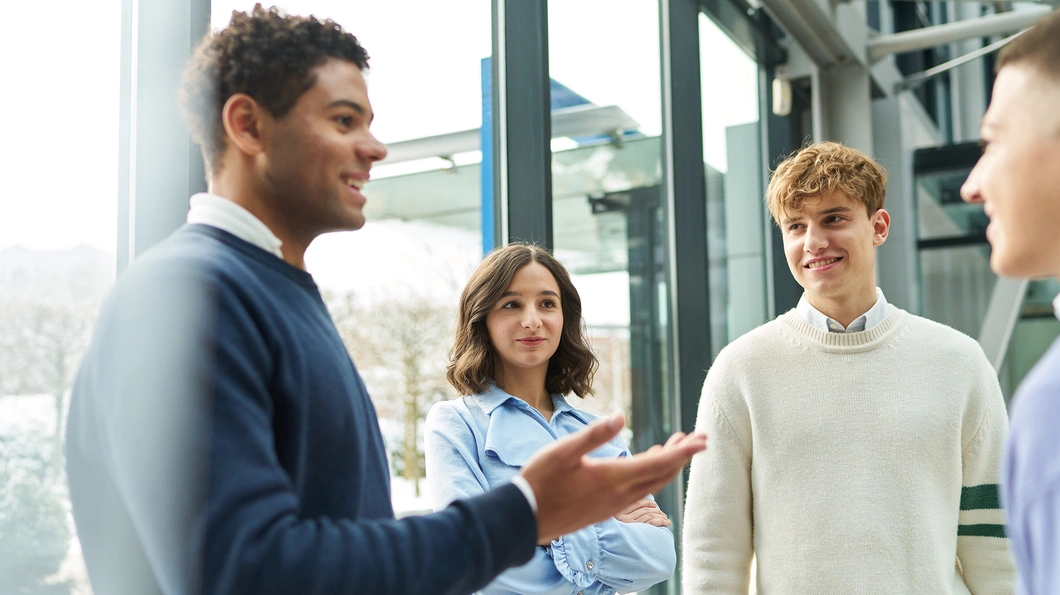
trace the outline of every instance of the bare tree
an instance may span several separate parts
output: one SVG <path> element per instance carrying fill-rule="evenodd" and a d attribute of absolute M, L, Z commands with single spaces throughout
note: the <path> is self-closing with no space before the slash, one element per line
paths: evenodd
<path fill-rule="evenodd" d="M 0 373 L 2 393 L 48 393 L 54 398 L 54 428 L 51 447 L 50 467 L 53 480 L 62 475 L 62 422 L 69 390 L 78 364 L 87 344 L 96 307 L 91 305 L 15 301 L 0 305 Z"/>
<path fill-rule="evenodd" d="M 420 495 L 419 481 L 424 475 L 420 427 L 430 405 L 451 395 L 451 390 L 445 380 L 445 368 L 447 353 L 452 341 L 456 312 L 452 305 L 438 302 L 425 297 L 414 297 L 362 306 L 350 295 L 336 295 L 329 298 L 330 307 L 345 344 L 357 363 L 376 402 L 380 417 L 399 420 L 403 427 L 399 459 L 394 462 L 404 478 L 413 482 L 416 495 Z"/>

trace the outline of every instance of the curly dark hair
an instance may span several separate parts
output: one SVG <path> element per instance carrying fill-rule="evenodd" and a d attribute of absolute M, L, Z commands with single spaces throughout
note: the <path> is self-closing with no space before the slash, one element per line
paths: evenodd
<path fill-rule="evenodd" d="M 314 17 L 300 17 L 281 14 L 277 8 L 264 9 L 259 2 L 250 13 L 233 11 L 229 25 L 218 33 L 205 36 L 196 49 L 184 73 L 180 93 L 181 112 L 190 129 L 193 141 L 201 146 L 208 171 L 216 173 L 217 159 L 226 146 L 225 133 L 221 121 L 221 110 L 232 94 L 243 93 L 249 95 L 276 118 L 282 118 L 295 104 L 300 96 L 316 83 L 316 75 L 314 69 L 332 58 L 350 62 L 367 71 L 369 56 L 356 38 L 330 19 L 320 21 Z"/>
<path fill-rule="evenodd" d="M 498 356 L 491 342 L 486 323 L 486 316 L 501 298 L 518 270 L 529 263 L 539 263 L 550 271 L 559 286 L 563 321 L 560 341 L 556 351 L 550 359 L 546 373 L 545 388 L 551 394 L 567 395 L 572 392 L 581 398 L 593 394 L 592 379 L 598 367 L 598 361 L 585 334 L 580 297 L 565 267 L 545 249 L 533 244 L 514 243 L 490 252 L 472 276 L 461 295 L 459 309 L 459 318 L 454 345 L 449 355 L 450 362 L 447 368 L 447 380 L 462 395 L 473 395 L 485 391 L 488 383 L 494 380 Z"/>

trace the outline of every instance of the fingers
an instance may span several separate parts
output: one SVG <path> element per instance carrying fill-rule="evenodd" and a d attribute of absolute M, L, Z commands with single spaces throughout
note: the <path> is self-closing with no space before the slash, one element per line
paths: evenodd
<path fill-rule="evenodd" d="M 655 501 L 647 498 L 638 501 L 628 509 L 619 514 L 616 514 L 614 518 L 619 521 L 627 524 L 638 523 L 645 524 L 657 527 L 667 527 L 672 525 L 667 515 L 660 509 Z"/>
<path fill-rule="evenodd" d="M 684 466 L 694 454 L 705 450 L 707 437 L 701 433 L 694 433 L 669 439 L 665 446 L 657 450 L 650 450 L 623 461 L 611 461 L 612 464 L 621 464 L 629 468 L 620 472 L 633 479 L 628 486 L 634 494 L 647 494 L 657 491 L 667 484 Z"/>
<path fill-rule="evenodd" d="M 674 432 L 665 443 L 665 447 L 668 447 L 680 441 L 685 438 L 686 434 L 683 432 Z"/>
<path fill-rule="evenodd" d="M 608 418 L 596 420 L 585 429 L 558 440 L 555 445 L 557 450 L 562 450 L 564 456 L 573 459 L 581 457 L 614 438 L 625 425 L 625 417 L 621 414 L 615 414 Z"/>
<path fill-rule="evenodd" d="M 644 498 L 639 500 L 623 510 L 621 514 L 629 515 L 633 513 L 639 509 L 647 507 L 653 507 L 657 508 L 657 504 L 652 500 L 648 498 Z"/>

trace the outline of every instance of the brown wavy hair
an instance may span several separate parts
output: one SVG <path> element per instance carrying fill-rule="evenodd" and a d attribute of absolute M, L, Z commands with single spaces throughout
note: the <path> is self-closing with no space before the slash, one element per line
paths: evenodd
<path fill-rule="evenodd" d="M 586 396 L 593 394 L 592 379 L 598 367 L 598 361 L 585 334 L 580 297 L 565 267 L 545 249 L 533 244 L 514 243 L 491 251 L 471 277 L 460 298 L 459 317 L 454 345 L 450 352 L 446 378 L 461 396 L 482 393 L 494 379 L 499 356 L 491 343 L 485 319 L 508 288 L 518 270 L 531 263 L 541 264 L 551 272 L 559 287 L 563 321 L 561 336 L 557 350 L 549 360 L 545 383 L 546 390 L 551 394 Z"/>
<path fill-rule="evenodd" d="M 229 97 L 239 93 L 248 94 L 278 120 L 287 114 L 301 96 L 317 82 L 315 68 L 333 58 L 351 62 L 363 71 L 367 70 L 369 56 L 356 38 L 330 19 L 322 21 L 315 18 L 283 15 L 275 7 L 265 10 L 259 2 L 249 13 L 233 11 L 229 25 L 214 35 L 207 34 L 195 50 L 184 73 L 180 91 L 181 112 L 191 131 L 192 140 L 201 146 L 208 172 L 217 173 L 217 160 L 226 145 L 225 131 L 221 122 L 221 112 Z"/>
<path fill-rule="evenodd" d="M 886 194 L 887 171 L 862 152 L 834 142 L 824 142 L 805 147 L 793 153 L 782 162 L 772 174 L 766 193 L 768 207 L 773 218 L 779 224 L 782 216 L 802 210 L 803 201 L 834 192 L 841 192 L 852 200 L 862 203 L 870 217 L 878 210 L 883 208 Z"/>

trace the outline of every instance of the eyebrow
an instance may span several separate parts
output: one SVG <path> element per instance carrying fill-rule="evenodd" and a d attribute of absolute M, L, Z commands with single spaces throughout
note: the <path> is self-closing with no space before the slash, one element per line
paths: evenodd
<path fill-rule="evenodd" d="M 848 206 L 836 206 L 814 214 L 814 216 L 822 216 L 840 213 L 846 213 L 852 211 L 854 207 Z M 805 219 L 806 215 L 800 213 L 798 216 L 785 219 L 783 222 L 785 225 Z"/>
<path fill-rule="evenodd" d="M 519 292 L 513 291 L 506 291 L 500 296 L 502 297 L 519 296 L 523 295 Z M 549 290 L 542 290 L 538 295 L 548 295 L 558 297 L 560 295 L 553 291 Z"/>
<path fill-rule="evenodd" d="M 333 109 L 337 107 L 346 107 L 352 109 L 362 116 L 369 115 L 368 110 L 362 105 L 349 99 L 339 99 L 328 104 L 327 109 Z M 374 113 L 369 116 L 369 122 L 374 121 Z"/>

